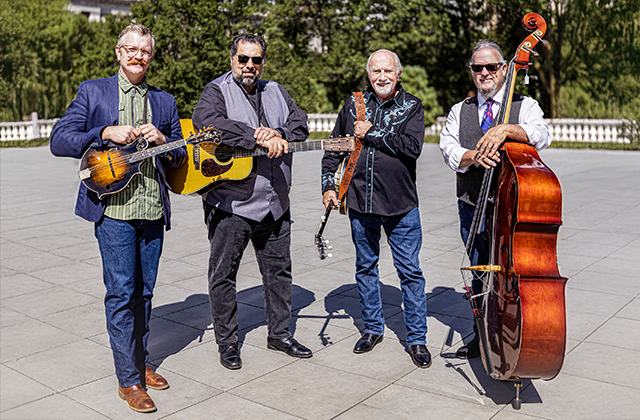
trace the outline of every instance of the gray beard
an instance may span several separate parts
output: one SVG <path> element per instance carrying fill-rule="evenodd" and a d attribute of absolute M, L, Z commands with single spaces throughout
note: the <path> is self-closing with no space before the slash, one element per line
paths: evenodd
<path fill-rule="evenodd" d="M 239 75 L 235 73 L 232 73 L 234 78 L 238 83 L 244 87 L 252 88 L 257 82 L 258 81 L 258 77 L 257 75 L 252 77 L 246 77 L 242 74 Z"/>
<path fill-rule="evenodd" d="M 479 89 L 480 93 L 485 97 L 490 98 L 492 98 L 498 90 L 498 86 L 495 86 L 491 89 L 487 90 Z"/>

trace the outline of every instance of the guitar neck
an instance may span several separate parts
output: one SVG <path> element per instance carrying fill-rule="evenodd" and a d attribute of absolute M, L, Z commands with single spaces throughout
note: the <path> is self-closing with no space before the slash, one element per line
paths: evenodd
<path fill-rule="evenodd" d="M 288 142 L 289 148 L 289 153 L 294 152 L 321 150 L 330 149 L 331 144 L 332 141 L 341 140 L 353 141 L 354 137 L 347 137 L 343 138 L 333 138 L 322 140 L 311 140 L 296 142 Z M 233 154 L 235 158 L 258 156 L 266 156 L 268 153 L 268 149 L 260 146 L 257 146 L 251 149 L 234 148 Z M 349 149 L 344 151 L 350 151 Z"/>
<path fill-rule="evenodd" d="M 188 142 L 189 138 L 175 141 L 154 147 L 145 149 L 137 152 L 132 153 L 129 157 L 129 162 L 132 163 L 144 160 L 144 159 L 173 150 L 177 148 L 185 146 Z"/>

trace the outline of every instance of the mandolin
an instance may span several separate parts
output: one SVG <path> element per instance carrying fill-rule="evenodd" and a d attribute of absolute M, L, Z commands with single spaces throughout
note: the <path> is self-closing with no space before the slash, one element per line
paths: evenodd
<path fill-rule="evenodd" d="M 96 193 L 101 200 L 105 195 L 115 194 L 127 188 L 134 176 L 140 174 L 140 164 L 143 160 L 188 145 L 196 145 L 202 142 L 220 142 L 220 132 L 211 126 L 193 134 L 182 140 L 175 141 L 150 148 L 148 143 L 144 138 L 140 138 L 136 141 L 126 145 L 111 143 L 104 149 L 89 148 L 84 154 L 80 163 L 79 177 L 86 187 Z"/>

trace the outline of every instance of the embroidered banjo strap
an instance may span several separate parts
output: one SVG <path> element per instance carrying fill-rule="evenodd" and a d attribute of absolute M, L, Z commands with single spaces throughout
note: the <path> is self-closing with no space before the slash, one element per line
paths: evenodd
<path fill-rule="evenodd" d="M 339 189 L 339 195 L 338 200 L 342 201 L 351 181 L 362 147 L 362 143 L 360 139 L 356 138 L 355 141 L 355 149 L 351 153 L 345 169 L 345 171 L 342 177 Z M 353 94 L 355 102 L 357 121 L 365 121 L 366 111 L 362 92 L 354 92 Z"/>

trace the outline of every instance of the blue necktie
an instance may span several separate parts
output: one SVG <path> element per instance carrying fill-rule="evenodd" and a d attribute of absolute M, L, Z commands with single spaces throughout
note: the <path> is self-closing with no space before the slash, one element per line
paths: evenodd
<path fill-rule="evenodd" d="M 484 112 L 484 114 L 482 122 L 480 126 L 484 133 L 488 132 L 487 131 L 491 126 L 493 119 L 492 106 L 494 102 L 494 100 L 493 99 L 489 99 L 484 103 L 488 104 Z"/>

